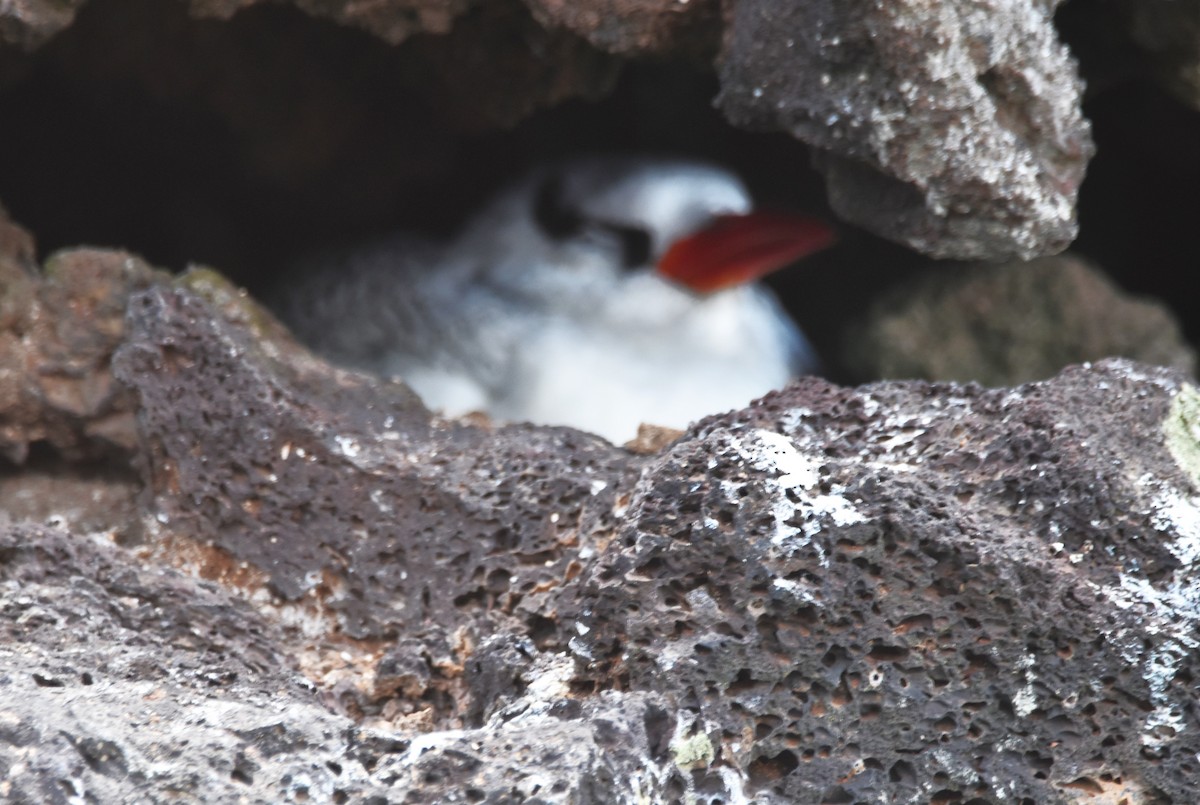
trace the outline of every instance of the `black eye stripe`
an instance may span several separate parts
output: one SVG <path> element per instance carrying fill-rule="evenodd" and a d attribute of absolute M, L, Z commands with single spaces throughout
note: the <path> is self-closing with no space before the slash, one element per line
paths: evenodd
<path fill-rule="evenodd" d="M 616 236 L 621 246 L 622 265 L 628 269 L 637 268 L 648 264 L 651 258 L 652 246 L 651 238 L 648 232 L 642 228 L 624 226 L 603 222 L 596 224 L 607 232 Z"/>
<path fill-rule="evenodd" d="M 534 199 L 534 221 L 543 232 L 557 241 L 578 236 L 588 230 L 615 239 L 620 247 L 622 267 L 629 269 L 645 266 L 650 261 L 652 254 L 652 239 L 649 232 L 643 228 L 588 218 L 566 200 L 564 193 L 564 183 L 560 174 L 555 173 L 546 177 L 537 188 Z"/>
<path fill-rule="evenodd" d="M 543 180 L 537 189 L 534 201 L 534 219 L 536 224 L 548 235 L 556 239 L 562 239 L 577 234 L 583 226 L 583 219 L 578 210 L 566 202 L 563 192 L 563 181 L 561 176 L 555 173 Z"/>

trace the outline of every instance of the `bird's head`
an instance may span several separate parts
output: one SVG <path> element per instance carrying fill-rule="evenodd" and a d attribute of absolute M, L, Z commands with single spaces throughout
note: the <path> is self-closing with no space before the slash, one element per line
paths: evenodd
<path fill-rule="evenodd" d="M 567 161 L 539 168 L 493 203 L 473 225 L 463 241 L 477 254 L 486 254 L 490 280 L 518 294 L 563 300 L 564 293 L 587 302 L 589 293 L 606 294 L 616 285 L 661 283 L 663 278 L 693 293 L 708 294 L 756 279 L 832 243 L 832 231 L 816 220 L 795 214 L 752 212 L 753 202 L 744 184 L 730 172 L 702 162 L 626 157 L 593 157 Z"/>

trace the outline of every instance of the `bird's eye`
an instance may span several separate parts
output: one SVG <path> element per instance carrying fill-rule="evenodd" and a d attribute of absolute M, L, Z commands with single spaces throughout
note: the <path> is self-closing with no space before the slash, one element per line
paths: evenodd
<path fill-rule="evenodd" d="M 563 239 L 577 234 L 583 226 L 583 220 L 578 210 L 565 199 L 564 184 L 561 174 L 552 173 L 541 182 L 537 189 L 534 200 L 534 220 L 544 233 L 555 239 Z"/>
<path fill-rule="evenodd" d="M 605 231 L 616 237 L 620 245 L 623 266 L 627 269 L 638 268 L 647 265 L 650 261 L 652 253 L 652 243 L 650 235 L 645 229 L 605 223 L 601 225 Z"/>
<path fill-rule="evenodd" d="M 649 232 L 644 229 L 600 219 L 587 215 L 568 199 L 562 174 L 552 172 L 536 188 L 533 213 L 536 224 L 550 238 L 560 241 L 576 238 L 613 245 L 619 250 L 622 267 L 629 269 L 645 266 L 650 260 L 652 253 L 652 240 Z"/>

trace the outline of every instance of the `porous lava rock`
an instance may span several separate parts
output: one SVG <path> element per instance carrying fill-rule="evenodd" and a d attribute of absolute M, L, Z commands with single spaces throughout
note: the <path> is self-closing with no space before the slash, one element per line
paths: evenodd
<path fill-rule="evenodd" d="M 38 526 L 5 524 L 0 527 L 0 799 L 7 803 L 204 801 L 262 803 L 303 801 L 424 803 L 466 801 L 607 803 L 611 792 L 626 788 L 629 771 L 653 766 L 655 749 L 646 736 L 659 736 L 665 713 L 650 694 L 606 694 L 582 703 L 564 700 L 555 707 L 529 698 L 487 728 L 420 735 L 366 728 L 326 707 L 326 693 L 296 673 L 284 652 L 286 641 L 278 625 L 214 584 L 143 562 L 105 539 Z"/>
<path fill-rule="evenodd" d="M 1080 256 L 1066 254 L 1029 261 L 995 265 L 946 265 L 935 268 L 877 300 L 864 321 L 856 322 L 845 330 L 845 364 L 861 378 L 914 378 L 932 380 L 976 381 L 988 386 L 1008 386 L 1051 377 L 1066 366 L 1118 355 L 1195 374 L 1196 353 L 1185 341 L 1179 323 L 1162 302 L 1132 297 L 1117 287 L 1099 268 Z"/>
<path fill-rule="evenodd" d="M 813 161 L 826 176 L 828 199 L 839 216 L 932 256 L 965 259 L 1027 258 L 1062 251 L 1076 235 L 1075 199 L 1093 148 L 1089 127 L 1080 110 L 1082 84 L 1073 61 L 1053 30 L 1054 1 L 1018 0 L 1011 2 L 788 2 L 784 0 L 744 0 L 733 5 L 720 64 L 721 92 L 716 102 L 735 126 L 786 131 L 817 148 Z"/>
<path fill-rule="evenodd" d="M 1200 650 L 1200 521 L 1196 495 L 1199 394 L 1177 374 L 1121 361 L 1069 369 L 1052 381 L 1004 390 L 910 382 L 842 388 L 809 379 L 739 412 L 704 421 L 644 473 L 616 538 L 579 581 L 576 607 L 559 610 L 580 625 L 573 649 L 596 686 L 655 691 L 675 703 L 676 739 L 704 757 L 682 781 L 688 792 L 720 788 L 731 766 L 749 794 L 780 802 L 976 802 L 1067 803 L 1092 794 L 1126 802 L 1188 803 L 1199 773 L 1200 717 L 1195 708 Z"/>
<path fill-rule="evenodd" d="M 183 277 L 180 288 L 157 287 L 132 298 L 128 338 L 115 360 L 116 373 L 137 394 L 153 530 L 203 573 L 269 593 L 295 618 L 306 617 L 374 663 L 378 647 L 401 637 L 422 638 L 430 680 L 421 681 L 422 698 L 442 722 L 463 709 L 452 690 L 474 643 L 498 630 L 537 633 L 554 623 L 545 597 L 578 574 L 581 563 L 613 524 L 619 490 L 631 487 L 639 462 L 601 439 L 564 428 L 504 427 L 495 430 L 433 419 L 408 387 L 332 369 L 294 345 L 265 313 L 205 273 Z"/>
<path fill-rule="evenodd" d="M 659 454 L 632 454 L 570 429 L 440 421 L 403 386 L 333 369 L 302 351 L 246 297 L 207 271 L 133 291 L 113 370 L 137 403 L 144 538 L 136 550 L 114 547 L 108 535 L 17 525 L 0 538 L 0 623 L 9 636 L 0 652 L 0 758 L 20 792 L 99 791 L 109 798 L 165 798 L 173 792 L 236 792 L 252 803 L 294 797 L 404 801 L 675 802 L 680 801 L 1072 803 L 1088 796 L 1147 803 L 1190 803 L 1198 773 L 1200 648 L 1200 394 L 1181 373 L 1118 360 L 1071 368 L 1049 381 L 995 391 L 972 385 L 887 382 L 850 389 L 807 378 L 742 410 L 701 421 Z"/>
<path fill-rule="evenodd" d="M 101 538 L 34 525 L 0 525 L 0 771 L 0 799 L 11 803 L 164 801 L 173 797 L 232 801 L 265 776 L 273 785 L 265 790 L 285 799 L 302 790 L 329 802 L 338 778 L 324 763 L 343 761 L 350 724 L 323 708 L 317 691 L 289 668 L 275 627 L 216 586 L 158 566 L 144 566 L 132 555 Z"/>

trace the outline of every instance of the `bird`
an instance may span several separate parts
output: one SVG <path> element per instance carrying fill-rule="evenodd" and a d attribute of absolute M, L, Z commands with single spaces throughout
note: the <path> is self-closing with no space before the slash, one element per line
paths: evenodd
<path fill-rule="evenodd" d="M 450 418 L 483 411 L 494 420 L 568 426 L 593 433 L 618 444 L 633 437 L 642 422 L 681 430 L 698 418 L 742 406 L 819 365 L 812 347 L 770 290 L 755 280 L 763 274 L 831 244 L 833 232 L 819 220 L 791 213 L 754 211 L 750 193 L 735 173 L 714 164 L 689 159 L 609 155 L 570 158 L 537 166 L 486 203 L 453 237 L 440 242 L 405 233 L 317 260 L 286 277 L 269 305 L 300 341 L 336 365 L 402 379 L 431 408 Z"/>

